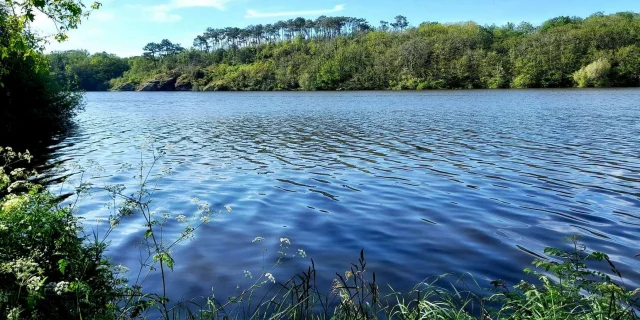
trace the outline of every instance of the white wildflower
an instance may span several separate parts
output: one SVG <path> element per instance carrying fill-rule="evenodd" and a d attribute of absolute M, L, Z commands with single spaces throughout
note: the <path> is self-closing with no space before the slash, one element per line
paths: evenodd
<path fill-rule="evenodd" d="M 275 279 L 273 275 L 270 273 L 266 273 L 265 276 L 267 279 L 269 281 L 273 283 L 275 283 Z"/>
<path fill-rule="evenodd" d="M 97 271 L 101 271 L 108 270 L 109 268 L 109 267 L 105 265 L 101 265 L 97 267 L 96 268 Z"/>
<path fill-rule="evenodd" d="M 118 220 L 116 219 L 111 219 L 109 220 L 110 226 L 111 228 L 115 228 L 117 226 L 118 222 Z"/>
<path fill-rule="evenodd" d="M 120 265 L 114 267 L 114 272 L 117 273 L 121 274 L 128 273 L 130 270 L 126 267 L 121 264 L 118 264 Z"/>
<path fill-rule="evenodd" d="M 285 244 L 290 245 L 291 243 L 289 239 L 287 238 L 280 238 L 280 242 Z"/>
<path fill-rule="evenodd" d="M 225 207 L 228 212 L 231 213 L 233 212 L 232 208 L 230 207 L 232 206 L 226 205 Z"/>
<path fill-rule="evenodd" d="M 207 203 L 206 203 L 203 202 L 198 204 L 198 210 L 202 213 L 210 213 L 211 211 L 210 205 Z"/>
<path fill-rule="evenodd" d="M 43 287 L 45 279 L 43 277 L 37 276 L 36 276 L 29 278 L 29 280 L 27 282 L 27 289 L 30 291 L 38 291 Z"/>
<path fill-rule="evenodd" d="M 12 170 L 10 173 L 10 175 L 15 177 L 18 176 L 22 176 L 26 173 L 25 172 L 24 168 L 19 168 Z"/>
<path fill-rule="evenodd" d="M 200 219 L 202 223 L 206 223 L 210 222 L 210 218 L 207 216 L 202 216 L 204 217 L 200 217 L 202 218 Z"/>
<path fill-rule="evenodd" d="M 249 278 L 252 279 L 253 277 L 252 278 L 252 273 L 250 271 L 246 270 L 244 270 L 244 276 L 245 278 Z"/>
<path fill-rule="evenodd" d="M 298 249 L 298 255 L 302 258 L 306 258 L 307 255 L 305 251 L 301 249 Z"/>
<path fill-rule="evenodd" d="M 262 237 L 256 237 L 252 242 L 252 243 L 259 242 L 260 242 L 264 241 L 264 238 Z"/>
<path fill-rule="evenodd" d="M 69 283 L 65 281 L 61 281 L 56 284 L 55 289 L 56 294 L 61 295 L 67 291 L 69 287 Z"/>
<path fill-rule="evenodd" d="M 186 222 L 187 219 L 185 215 L 180 215 L 176 217 L 176 220 L 179 222 Z"/>

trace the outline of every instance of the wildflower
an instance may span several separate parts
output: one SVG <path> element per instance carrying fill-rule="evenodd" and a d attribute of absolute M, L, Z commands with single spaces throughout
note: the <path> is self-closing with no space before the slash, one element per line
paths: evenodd
<path fill-rule="evenodd" d="M 211 212 L 211 209 L 209 204 L 207 203 L 199 203 L 198 206 L 198 210 L 202 213 L 207 213 Z"/>
<path fill-rule="evenodd" d="M 23 176 L 25 172 L 24 168 L 19 168 L 12 170 L 10 173 L 10 175 L 15 177 L 22 176 Z"/>
<path fill-rule="evenodd" d="M 115 228 L 116 227 L 118 223 L 117 219 L 110 219 L 109 222 L 110 222 L 110 226 L 111 228 Z"/>
<path fill-rule="evenodd" d="M 246 270 L 244 270 L 244 276 L 245 278 L 249 278 L 252 279 L 252 273 L 250 271 Z"/>
<path fill-rule="evenodd" d="M 271 283 L 275 283 L 275 279 L 273 275 L 270 273 L 266 273 L 265 276 L 268 279 L 266 280 L 273 282 Z"/>
<path fill-rule="evenodd" d="M 109 268 L 108 266 L 104 265 L 98 265 L 100 266 L 96 267 L 96 270 L 99 271 L 108 270 Z"/>
<path fill-rule="evenodd" d="M 179 222 L 186 222 L 186 218 L 187 219 L 185 215 L 178 215 L 180 216 L 176 217 L 176 220 Z"/>
<path fill-rule="evenodd" d="M 54 290 L 57 293 L 55 294 L 61 295 L 67 291 L 69 287 L 69 283 L 65 281 L 62 281 L 57 283 Z"/>
<path fill-rule="evenodd" d="M 252 243 L 259 242 L 260 242 L 264 241 L 264 238 L 262 237 L 256 237 L 252 242 Z"/>
<path fill-rule="evenodd" d="M 39 291 L 42 287 L 44 284 L 45 279 L 43 277 L 37 276 L 36 276 L 29 278 L 29 280 L 27 282 L 27 289 L 30 291 Z"/>
<path fill-rule="evenodd" d="M 114 267 L 114 272 L 116 273 L 125 274 L 123 273 L 128 273 L 130 270 L 126 267 L 121 264 L 119 265 Z"/>
<path fill-rule="evenodd" d="M 210 222 L 210 218 L 207 216 L 202 216 L 204 217 L 200 217 L 202 218 L 200 219 L 202 223 L 206 223 Z"/>
<path fill-rule="evenodd" d="M 228 212 L 231 213 L 233 212 L 232 208 L 230 207 L 232 206 L 226 205 L 225 207 Z"/>
<path fill-rule="evenodd" d="M 280 238 L 280 242 L 285 244 L 290 245 L 291 243 L 289 239 L 287 238 Z"/>
<path fill-rule="evenodd" d="M 0 224 L 0 231 L 7 231 L 9 229 L 6 225 L 2 224 Z"/>
<path fill-rule="evenodd" d="M 301 249 L 298 249 L 298 253 L 301 258 L 306 258 L 307 255 L 305 251 Z"/>

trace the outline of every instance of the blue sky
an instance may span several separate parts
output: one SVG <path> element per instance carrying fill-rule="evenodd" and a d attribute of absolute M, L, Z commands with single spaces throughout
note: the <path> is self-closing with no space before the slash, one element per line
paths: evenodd
<path fill-rule="evenodd" d="M 481 24 L 499 24 L 526 21 L 538 24 L 552 17 L 563 15 L 587 16 L 595 12 L 615 13 L 621 11 L 631 11 L 640 12 L 640 0 L 634 0 L 435 0 L 318 0 L 314 1 L 290 0 L 102 0 L 103 6 L 77 29 L 69 33 L 70 39 L 64 43 L 50 43 L 48 50 L 86 49 L 93 53 L 105 51 L 123 56 L 139 55 L 146 43 L 166 38 L 187 47 L 191 46 L 193 38 L 209 27 L 219 28 L 228 26 L 243 27 L 252 24 L 263 24 L 299 16 L 315 18 L 321 15 L 340 15 L 366 18 L 372 25 L 378 25 L 380 20 L 392 20 L 394 16 L 401 14 L 407 16 L 411 25 L 417 25 L 424 21 L 456 22 L 473 20 Z M 35 26 L 47 35 L 52 25 L 44 19 L 38 19 Z"/>

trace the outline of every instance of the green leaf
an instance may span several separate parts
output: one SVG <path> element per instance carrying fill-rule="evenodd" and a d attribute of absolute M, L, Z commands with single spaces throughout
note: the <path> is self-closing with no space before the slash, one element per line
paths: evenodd
<path fill-rule="evenodd" d="M 162 264 L 164 264 L 172 270 L 173 270 L 174 265 L 175 261 L 174 260 L 169 254 L 165 252 L 160 253 L 153 256 L 153 261 L 155 262 L 159 262 Z"/>
<path fill-rule="evenodd" d="M 145 238 L 145 240 L 152 236 L 153 235 L 153 231 L 150 229 L 146 231 L 144 236 Z"/>
<path fill-rule="evenodd" d="M 65 259 L 60 259 L 58 262 L 58 267 L 61 273 L 64 274 L 65 274 L 66 267 L 69 265 L 69 261 Z"/>

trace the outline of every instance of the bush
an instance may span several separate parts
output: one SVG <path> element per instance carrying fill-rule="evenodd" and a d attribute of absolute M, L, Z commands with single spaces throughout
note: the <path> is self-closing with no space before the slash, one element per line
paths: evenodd
<path fill-rule="evenodd" d="M 594 62 L 584 67 L 578 71 L 573 74 L 573 78 L 579 87 L 606 87 L 609 83 L 609 77 L 612 67 L 612 66 L 608 59 L 604 58 L 600 58 Z"/>
<path fill-rule="evenodd" d="M 19 159 L 30 159 L 29 154 L 16 154 L 10 149 L 0 149 L 0 194 L 7 194 L 0 201 L 0 317 L 11 319 L 86 319 L 107 318 L 112 310 L 112 301 L 118 297 L 119 280 L 115 277 L 111 267 L 103 256 L 105 245 L 88 242 L 86 237 L 82 236 L 81 226 L 70 207 L 61 207 L 57 198 L 39 186 L 30 184 L 25 180 L 28 176 L 24 170 L 19 169 L 8 172 L 8 167 Z M 28 190 L 25 192 L 15 192 L 19 189 Z"/>

